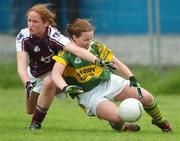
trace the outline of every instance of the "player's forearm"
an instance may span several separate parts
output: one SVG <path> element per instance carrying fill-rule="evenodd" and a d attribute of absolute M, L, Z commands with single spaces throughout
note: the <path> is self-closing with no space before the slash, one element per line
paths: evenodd
<path fill-rule="evenodd" d="M 66 85 L 67 87 L 67 84 L 64 80 L 62 76 L 62 74 L 64 70 L 64 66 L 59 64 L 60 63 L 55 63 L 55 64 L 52 71 L 52 78 L 57 87 L 61 89 L 62 90 Z"/>
<path fill-rule="evenodd" d="M 129 69 L 127 66 L 121 64 L 120 68 L 122 69 L 119 69 L 119 72 L 128 79 L 129 79 L 129 77 L 133 76 L 133 74 Z"/>
<path fill-rule="evenodd" d="M 76 51 L 76 56 L 78 56 L 83 59 L 93 63 L 95 63 L 95 61 L 97 57 L 91 53 L 87 50 L 83 49 L 79 47 L 77 47 L 78 49 L 77 53 Z"/>
<path fill-rule="evenodd" d="M 59 76 L 57 77 L 53 77 L 53 80 L 57 87 L 61 89 L 62 91 L 64 87 L 68 85 L 67 84 L 62 77 L 63 76 Z"/>
<path fill-rule="evenodd" d="M 18 52 L 17 55 L 17 67 L 18 73 L 21 79 L 24 84 L 28 81 L 29 81 L 27 70 L 27 58 L 25 53 L 23 52 Z"/>
<path fill-rule="evenodd" d="M 113 55 L 113 62 L 115 63 L 115 67 L 118 72 L 122 75 L 128 79 L 129 77 L 133 76 L 133 74 L 127 66 L 115 57 Z"/>
<path fill-rule="evenodd" d="M 74 44 L 73 43 L 69 43 L 64 49 L 69 52 L 70 52 L 75 55 L 81 58 L 82 59 L 86 60 L 90 62 L 95 63 L 95 61 L 97 57 L 91 53 L 87 50 L 77 46 Z"/>
<path fill-rule="evenodd" d="M 21 79 L 24 84 L 28 81 L 29 81 L 28 75 L 27 72 L 27 68 L 24 66 L 20 64 L 22 63 L 19 63 L 18 66 L 18 73 Z"/>

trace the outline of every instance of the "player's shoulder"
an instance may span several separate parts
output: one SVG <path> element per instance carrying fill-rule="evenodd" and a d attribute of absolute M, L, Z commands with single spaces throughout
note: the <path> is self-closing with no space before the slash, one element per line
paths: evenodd
<path fill-rule="evenodd" d="M 62 35 L 58 29 L 54 27 L 50 26 L 48 28 L 48 36 L 53 39 L 57 39 Z"/>
<path fill-rule="evenodd" d="M 17 41 L 22 41 L 22 40 L 30 37 L 30 33 L 28 28 L 23 28 L 25 29 L 22 29 L 19 33 L 16 38 Z"/>
<path fill-rule="evenodd" d="M 91 45 L 92 46 L 96 48 L 99 48 L 106 47 L 106 45 L 99 42 L 100 41 L 92 40 Z"/>
<path fill-rule="evenodd" d="M 48 29 L 48 35 L 49 39 L 59 45 L 61 45 L 66 46 L 69 42 L 70 44 L 70 39 L 65 36 L 62 34 L 61 34 L 59 30 L 53 27 L 49 26 Z"/>

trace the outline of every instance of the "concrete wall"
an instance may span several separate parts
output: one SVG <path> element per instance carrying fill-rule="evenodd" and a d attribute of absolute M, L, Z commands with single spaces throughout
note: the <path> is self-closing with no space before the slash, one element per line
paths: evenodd
<path fill-rule="evenodd" d="M 152 52 L 156 52 L 157 48 L 156 48 L 155 44 L 153 48 L 151 45 L 152 45 L 149 37 L 147 36 L 139 36 L 135 35 L 137 36 L 96 36 L 95 39 L 107 45 L 112 50 L 116 57 L 117 57 L 124 62 L 124 63 L 133 65 L 134 64 L 147 65 L 151 65 L 153 60 L 156 60 L 156 55 L 154 56 Z M 161 40 L 160 57 L 161 58 L 160 62 L 164 65 L 180 65 L 180 58 L 179 60 L 180 52 L 180 36 L 161 36 Z M 1 34 L 0 37 L 0 60 L 3 61 L 11 61 L 16 59 L 15 38 L 15 36 L 13 36 L 5 34 Z"/>

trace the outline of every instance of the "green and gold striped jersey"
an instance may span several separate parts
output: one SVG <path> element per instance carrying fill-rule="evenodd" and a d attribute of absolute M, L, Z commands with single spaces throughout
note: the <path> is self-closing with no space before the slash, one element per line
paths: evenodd
<path fill-rule="evenodd" d="M 101 67 L 87 61 L 83 60 L 76 56 L 71 53 L 64 51 L 60 51 L 58 54 L 58 56 L 53 56 L 53 59 L 60 63 L 65 65 L 66 67 L 63 74 L 63 77 L 68 85 L 77 85 L 82 87 L 85 92 L 90 90 L 97 86 L 98 85 L 103 81 L 107 81 L 110 77 L 110 73 L 109 69 Z M 95 55 L 102 60 L 112 61 L 112 51 L 107 48 L 106 46 L 95 41 L 92 41 L 91 46 L 90 44 L 89 50 L 91 53 Z"/>

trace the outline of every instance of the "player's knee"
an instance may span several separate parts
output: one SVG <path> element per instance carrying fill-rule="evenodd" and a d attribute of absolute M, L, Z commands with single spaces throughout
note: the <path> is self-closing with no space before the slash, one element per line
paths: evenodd
<path fill-rule="evenodd" d="M 144 97 L 142 102 L 143 106 L 147 106 L 152 105 L 152 104 L 154 101 L 154 97 L 150 94 L 146 95 L 144 96 L 146 97 Z"/>
<path fill-rule="evenodd" d="M 52 77 L 46 77 L 43 81 L 43 87 L 46 89 L 51 89 L 51 90 L 56 88 L 56 87 L 52 79 L 50 78 Z"/>
<path fill-rule="evenodd" d="M 112 117 L 108 119 L 110 120 L 108 121 L 112 121 L 114 123 L 120 123 L 122 121 L 118 113 L 117 115 L 110 116 Z"/>

